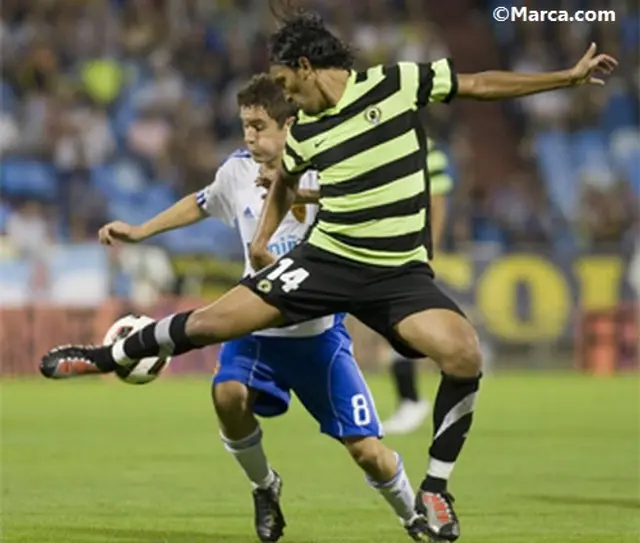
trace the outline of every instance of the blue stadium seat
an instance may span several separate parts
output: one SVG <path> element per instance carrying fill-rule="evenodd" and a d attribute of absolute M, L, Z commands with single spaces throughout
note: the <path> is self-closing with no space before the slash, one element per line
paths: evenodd
<path fill-rule="evenodd" d="M 536 135 L 534 145 L 541 173 L 551 200 L 560 211 L 565 218 L 572 217 L 575 209 L 577 180 L 576 173 L 572 165 L 569 141 L 566 133 L 553 131 L 554 132 L 543 132 Z"/>
<path fill-rule="evenodd" d="M 174 189 L 170 185 L 158 183 L 154 183 L 145 192 L 143 206 L 153 215 L 154 215 L 174 205 L 179 199 L 179 198 Z"/>
<path fill-rule="evenodd" d="M 27 198 L 33 198 L 45 201 L 52 201 L 58 195 L 58 185 L 56 172 L 52 164 L 33 160 L 11 159 L 2 161 L 0 187 L 3 192 L 12 197 Z"/>
<path fill-rule="evenodd" d="M 640 197 L 640 136 L 637 130 L 633 129 L 621 129 L 612 134 L 611 141 L 611 154 L 614 165 L 617 169 L 631 185 L 635 193 Z"/>
<path fill-rule="evenodd" d="M 3 111 L 12 112 L 16 111 L 16 97 L 15 93 L 13 89 L 9 84 L 5 82 L 0 82 L 0 107 Z"/>
<path fill-rule="evenodd" d="M 102 165 L 93 169 L 91 176 L 92 184 L 109 199 L 124 199 L 132 201 L 142 200 L 148 187 L 148 181 L 142 169 L 132 160 L 124 159 L 111 164 Z"/>
<path fill-rule="evenodd" d="M 0 234 L 5 233 L 8 220 L 11 213 L 11 207 L 6 204 L 0 201 Z"/>
<path fill-rule="evenodd" d="M 571 136 L 571 151 L 574 168 L 578 171 L 591 168 L 610 169 L 606 137 L 604 133 L 596 129 L 588 129 L 577 132 Z"/>
<path fill-rule="evenodd" d="M 141 224 L 153 216 L 153 214 L 143 206 L 135 202 L 130 201 L 126 199 L 116 198 L 111 198 L 108 204 L 108 214 L 111 219 L 124 221 L 133 224 Z"/>
<path fill-rule="evenodd" d="M 215 219 L 208 219 L 184 229 L 167 233 L 164 238 L 164 244 L 170 251 L 178 253 L 210 253 L 223 258 L 239 258 L 243 252 L 241 240 L 236 229 L 230 228 L 225 224 Z"/>
<path fill-rule="evenodd" d="M 635 126 L 637 130 L 638 122 L 638 104 L 634 97 L 622 89 L 620 89 L 611 96 L 607 102 L 602 112 L 601 117 L 600 124 L 602 128 L 607 134 L 611 134 L 618 129 Z"/>

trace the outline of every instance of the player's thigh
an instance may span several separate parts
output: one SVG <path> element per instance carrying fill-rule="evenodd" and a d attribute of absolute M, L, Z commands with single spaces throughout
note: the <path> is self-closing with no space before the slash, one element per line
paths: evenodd
<path fill-rule="evenodd" d="M 290 401 L 289 386 L 279 378 L 269 358 L 269 354 L 264 347 L 262 338 L 254 336 L 247 336 L 226 343 L 222 346 L 215 374 L 212 381 L 214 404 L 219 415 L 223 411 L 231 418 L 237 414 L 251 412 L 263 417 L 271 417 L 281 415 L 287 411 Z"/>
<path fill-rule="evenodd" d="M 287 380 L 305 408 L 319 423 L 321 432 L 341 440 L 351 437 L 378 437 L 382 435 L 382 429 L 373 398 L 353 355 L 350 338 L 345 331 L 337 331 L 333 329 L 307 342 L 307 351 L 304 359 L 288 360 Z"/>
<path fill-rule="evenodd" d="M 400 354 L 411 358 L 430 357 L 445 371 L 452 368 L 455 360 L 466 359 L 462 362 L 465 366 L 477 349 L 477 338 L 474 330 L 457 304 L 438 287 L 434 280 L 432 271 L 428 266 L 415 263 L 381 276 L 379 280 L 371 284 L 361 298 L 361 303 L 355 316 L 388 339 L 394 349 Z"/>
<path fill-rule="evenodd" d="M 225 294 L 214 303 L 194 311 L 187 322 L 187 334 L 196 341 L 201 338 L 204 343 L 219 342 L 226 341 L 244 336 L 254 331 L 281 325 L 285 321 L 278 308 L 266 302 L 245 286 L 238 285 Z"/>
<path fill-rule="evenodd" d="M 277 262 L 254 275 L 243 279 L 241 283 L 270 305 L 279 309 L 284 318 L 285 324 L 296 324 L 316 318 L 346 311 L 353 288 L 353 282 L 358 279 L 336 266 L 329 255 L 308 245 L 303 243 L 282 257 Z"/>

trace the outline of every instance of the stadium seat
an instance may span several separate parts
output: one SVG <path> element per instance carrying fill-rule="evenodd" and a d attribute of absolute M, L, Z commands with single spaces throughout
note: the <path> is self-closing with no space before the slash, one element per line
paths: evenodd
<path fill-rule="evenodd" d="M 567 135 L 562 132 L 549 131 L 537 134 L 534 141 L 534 146 L 538 161 L 539 167 L 549 195 L 552 201 L 565 218 L 572 217 L 575 209 L 577 180 L 575 171 L 570 160 L 570 147 Z"/>
<path fill-rule="evenodd" d="M 33 198 L 45 201 L 52 201 L 58 193 L 58 185 L 56 172 L 52 164 L 33 160 L 11 159 L 2 162 L 0 187 L 5 194 L 12 197 L 25 198 Z"/>
<path fill-rule="evenodd" d="M 600 119 L 600 125 L 606 134 L 610 134 L 619 129 L 627 127 L 634 127 L 638 130 L 638 105 L 635 98 L 621 88 L 613 93 L 607 102 L 602 112 Z"/>
<path fill-rule="evenodd" d="M 144 207 L 152 216 L 162 211 L 175 204 L 179 198 L 176 192 L 172 186 L 162 183 L 155 182 L 145 191 L 144 198 Z"/>
<path fill-rule="evenodd" d="M 11 213 L 11 209 L 9 205 L 2 202 L 0 202 L 0 235 L 5 232 L 8 220 Z"/>
<path fill-rule="evenodd" d="M 0 82 L 0 107 L 3 111 L 12 112 L 16 112 L 16 97 L 15 93 L 13 89 L 10 85 L 5 82 Z"/>
<path fill-rule="evenodd" d="M 94 186 L 107 197 L 111 199 L 117 199 L 133 201 L 142 200 L 147 189 L 148 181 L 142 169 L 132 160 L 125 159 L 114 163 L 96 167 L 92 171 L 91 179 Z"/>
<path fill-rule="evenodd" d="M 596 129 L 578 131 L 571 136 L 571 155 L 573 166 L 577 171 L 593 169 L 610 169 L 611 165 L 608 157 L 606 137 L 604 133 Z"/>
<path fill-rule="evenodd" d="M 111 219 L 116 220 L 121 220 L 133 224 L 141 224 L 150 218 L 153 214 L 142 205 L 124 198 L 113 198 L 109 201 L 108 208 L 108 214 Z"/>
<path fill-rule="evenodd" d="M 237 230 L 230 228 L 225 224 L 215 219 L 208 219 L 184 229 L 165 234 L 163 245 L 169 250 L 176 253 L 210 253 L 223 258 L 230 258 L 237 257 L 243 253 L 242 244 Z"/>
<path fill-rule="evenodd" d="M 613 162 L 618 171 L 622 174 L 631 185 L 635 193 L 640 197 L 640 136 L 635 128 L 627 128 L 625 129 L 617 130 L 611 137 L 610 149 Z"/>

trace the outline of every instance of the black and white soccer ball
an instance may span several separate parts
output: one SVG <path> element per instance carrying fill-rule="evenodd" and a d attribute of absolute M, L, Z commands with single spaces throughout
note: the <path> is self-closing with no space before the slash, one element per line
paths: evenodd
<path fill-rule="evenodd" d="M 171 357 L 167 355 L 155 357 L 147 357 L 130 363 L 126 365 L 118 366 L 115 373 L 123 381 L 130 384 L 145 384 L 155 380 L 171 361 Z M 147 316 L 127 315 L 120 318 L 110 327 L 105 336 L 103 341 L 103 345 L 110 345 L 119 339 L 123 339 L 135 333 L 142 328 L 147 325 L 155 321 Z"/>

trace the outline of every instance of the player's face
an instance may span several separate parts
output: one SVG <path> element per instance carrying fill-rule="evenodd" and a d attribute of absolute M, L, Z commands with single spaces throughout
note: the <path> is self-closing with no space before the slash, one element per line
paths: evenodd
<path fill-rule="evenodd" d="M 250 153 L 256 162 L 261 163 L 267 163 L 279 157 L 282 153 L 287 135 L 288 123 L 281 127 L 276 120 L 270 117 L 262 106 L 249 106 L 247 107 L 241 107 L 240 114 L 243 128 L 244 140 Z"/>
<path fill-rule="evenodd" d="M 317 84 L 316 76 L 317 72 L 310 68 L 307 62 L 296 71 L 287 66 L 277 65 L 270 66 L 270 74 L 274 81 L 282 87 L 287 97 L 291 100 L 305 113 L 309 115 L 316 115 L 322 112 L 326 107 L 324 98 Z"/>

